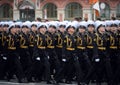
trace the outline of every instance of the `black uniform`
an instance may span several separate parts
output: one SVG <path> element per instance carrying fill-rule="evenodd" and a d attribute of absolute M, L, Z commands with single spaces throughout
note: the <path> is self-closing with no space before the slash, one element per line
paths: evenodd
<path fill-rule="evenodd" d="M 57 73 L 59 73 L 60 66 L 60 62 L 56 53 L 55 48 L 56 44 L 55 43 L 55 34 L 51 34 L 50 32 L 47 32 L 46 36 L 47 46 L 47 50 L 49 57 L 50 66 L 51 74 L 57 75 Z M 54 72 L 54 70 L 55 70 L 55 71 Z"/>
<path fill-rule="evenodd" d="M 109 43 L 110 41 L 110 47 L 109 51 L 111 59 L 111 63 L 113 72 L 113 85 L 118 85 L 119 84 L 120 72 L 119 74 L 120 68 L 120 64 L 119 66 L 120 63 L 119 62 L 120 58 L 119 51 L 120 53 L 119 49 L 119 45 L 120 41 L 119 43 L 120 39 L 120 35 L 119 32 L 115 33 L 110 32 L 112 33 L 110 33 L 110 38 Z"/>
<path fill-rule="evenodd" d="M 87 34 L 85 33 L 77 33 L 76 35 L 76 39 L 77 43 L 76 41 L 77 45 L 76 47 L 77 51 L 77 55 L 79 59 L 80 64 L 82 68 L 82 70 L 84 74 L 85 77 L 86 75 L 87 74 L 90 67 L 91 67 L 91 63 L 89 58 L 87 54 L 87 47 L 86 49 L 87 43 Z"/>
<path fill-rule="evenodd" d="M 38 33 L 36 36 L 35 41 L 34 56 L 33 54 L 34 58 L 34 66 L 35 70 L 36 74 L 35 72 L 37 78 L 39 79 L 43 78 L 41 77 L 44 76 L 44 74 L 43 76 L 43 72 L 45 74 L 45 77 L 44 77 L 45 79 L 47 82 L 47 83 L 51 83 L 49 82 L 50 80 L 50 64 L 48 58 L 48 53 L 46 51 L 46 47 L 47 43 L 46 42 L 46 38 L 45 34 L 43 35 L 42 33 Z"/>
<path fill-rule="evenodd" d="M 64 61 L 67 68 L 66 71 L 67 69 L 66 76 L 66 83 L 72 83 L 70 81 L 72 80 L 73 74 L 73 70 L 74 70 L 77 78 L 78 85 L 80 84 L 82 77 L 82 73 L 78 59 L 76 52 L 76 41 L 75 36 L 68 33 L 69 34 L 66 34 L 64 41 L 63 56 L 64 54 L 63 59 L 66 59 L 62 61 Z M 74 69 L 75 68 L 75 71 Z"/>
<path fill-rule="evenodd" d="M 29 36 L 29 50 L 31 59 L 32 61 L 33 54 L 34 44 L 35 40 L 36 32 L 30 31 Z"/>
<path fill-rule="evenodd" d="M 0 67 L 1 71 L 0 69 L 0 75 L 1 79 L 5 79 L 4 78 L 6 75 L 7 66 L 6 68 L 7 61 L 7 49 L 5 49 L 5 43 L 7 39 L 7 35 L 8 35 L 6 31 L 3 31 L 1 34 L 1 50 L 2 54 L 1 52 L 0 64 L 1 63 Z"/>
<path fill-rule="evenodd" d="M 56 44 L 56 52 L 60 62 L 62 62 L 62 54 L 63 42 L 65 36 L 64 33 L 63 33 L 59 31 L 58 31 L 55 36 L 56 42 L 55 40 Z"/>
<path fill-rule="evenodd" d="M 102 81 L 101 80 L 103 79 L 103 75 L 100 74 L 105 74 L 106 71 L 107 81 L 108 85 L 111 85 L 112 72 L 111 68 L 110 59 L 108 52 L 109 46 L 108 42 L 109 38 L 106 34 L 102 34 L 98 32 L 97 34 L 96 32 L 96 39 L 95 37 L 96 46 L 94 46 L 98 48 L 96 49 L 95 47 L 95 51 L 96 50 L 94 55 L 93 58 L 93 65 L 91 69 L 90 67 L 90 71 L 88 73 L 86 78 L 88 78 L 85 80 L 90 80 L 93 74 L 96 73 L 97 77 L 96 78 L 96 82 L 99 84 L 101 84 Z"/>
<path fill-rule="evenodd" d="M 29 51 L 29 41 L 28 37 L 29 39 L 28 34 L 26 34 L 22 32 L 20 34 L 20 38 L 19 36 L 20 40 L 19 38 L 20 50 L 19 48 L 20 52 L 19 50 L 21 65 L 22 63 L 23 70 L 25 74 L 25 75 L 28 79 L 28 81 L 31 81 L 31 79 L 27 77 L 32 73 L 30 72 L 31 70 L 32 63 Z"/>
<path fill-rule="evenodd" d="M 7 66 L 8 79 L 10 79 L 13 74 L 12 75 L 13 71 L 15 75 L 16 74 L 17 77 L 19 82 L 24 82 L 22 80 L 24 77 L 24 75 L 22 67 L 20 60 L 20 57 L 18 53 L 17 52 L 17 38 L 15 34 L 9 33 L 7 38 L 5 42 L 5 46 L 4 46 L 7 51 L 7 61 L 6 68 Z"/>

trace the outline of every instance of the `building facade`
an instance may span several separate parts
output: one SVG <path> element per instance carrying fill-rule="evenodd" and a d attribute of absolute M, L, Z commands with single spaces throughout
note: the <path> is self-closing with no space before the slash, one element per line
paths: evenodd
<path fill-rule="evenodd" d="M 76 17 L 82 17 L 83 20 L 84 18 L 93 19 L 94 17 L 94 11 L 92 7 L 94 5 L 89 3 L 89 0 L 0 0 L 0 20 L 34 20 L 38 17 L 43 18 L 41 19 L 58 20 L 62 21 L 65 20 L 71 20 L 75 18 Z M 101 11 L 100 13 L 100 17 L 103 19 L 110 19 L 112 17 L 116 17 L 120 19 L 120 0 L 99 0 L 100 4 Z"/>

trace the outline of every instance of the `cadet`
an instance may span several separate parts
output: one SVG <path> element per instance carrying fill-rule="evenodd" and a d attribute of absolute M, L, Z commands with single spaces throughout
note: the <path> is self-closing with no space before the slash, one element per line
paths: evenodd
<path fill-rule="evenodd" d="M 37 22 L 33 21 L 31 24 L 31 29 L 29 35 L 29 39 L 30 43 L 29 44 L 29 49 L 31 58 L 32 60 L 33 52 L 34 44 L 35 36 L 37 32 Z"/>
<path fill-rule="evenodd" d="M 96 73 L 97 75 L 96 81 L 97 85 L 101 85 L 101 82 L 103 81 L 101 81 L 103 77 L 104 76 L 100 74 L 106 74 L 103 72 L 106 72 L 107 80 L 107 84 L 110 85 L 111 85 L 112 72 L 111 68 L 110 59 L 108 52 L 108 48 L 109 50 L 108 45 L 108 39 L 109 39 L 107 35 L 105 33 L 105 26 L 104 22 L 100 21 L 96 21 L 96 31 L 97 31 L 95 40 L 97 47 L 95 54 L 93 57 L 93 66 L 89 69 L 92 69 L 88 72 L 87 77 L 89 80 L 91 76 L 92 78 L 93 73 Z"/>
<path fill-rule="evenodd" d="M 47 43 L 46 42 L 46 38 L 45 34 L 48 27 L 46 23 L 40 23 L 40 25 L 38 25 L 38 32 L 35 39 L 35 45 L 34 56 L 34 60 L 37 60 L 34 62 L 36 62 L 35 66 L 34 66 L 36 70 L 35 69 L 36 73 L 36 76 L 41 79 L 42 77 L 43 75 L 44 77 L 43 72 L 44 72 L 45 76 L 44 79 L 45 77 L 45 82 L 46 80 L 47 84 L 51 84 L 52 82 L 50 80 L 50 65 L 47 52 L 46 51 L 46 47 Z"/>
<path fill-rule="evenodd" d="M 5 46 L 4 46 L 7 51 L 7 56 L 8 54 L 7 59 L 7 66 L 6 64 L 8 75 L 8 79 L 9 79 L 13 76 L 12 72 L 13 74 L 13 70 L 16 75 L 18 79 L 18 82 L 22 83 L 23 81 L 24 83 L 24 75 L 20 60 L 19 54 L 17 52 L 17 45 L 16 41 L 17 41 L 16 33 L 15 24 L 14 23 L 10 25 L 9 28 L 9 33 L 7 39 L 5 43 Z"/>
<path fill-rule="evenodd" d="M 30 26 L 30 22 L 27 21 L 23 23 L 22 26 L 20 36 L 19 42 L 20 46 L 20 50 L 19 53 L 20 51 L 19 55 L 20 53 L 20 58 L 23 69 L 24 72 L 26 77 L 27 77 L 28 81 L 33 81 L 28 77 L 31 73 L 30 74 L 31 68 L 31 66 L 32 62 L 30 57 L 29 48 L 28 49 L 29 45 L 29 38 L 28 40 L 29 36 L 28 35 L 30 27 L 29 24 Z"/>
<path fill-rule="evenodd" d="M 66 26 L 64 22 L 59 22 L 58 32 L 56 34 L 56 52 L 58 56 L 60 62 L 62 62 L 62 54 L 61 56 L 62 52 L 63 45 L 63 41 L 65 34 L 65 28 Z"/>
<path fill-rule="evenodd" d="M 58 73 L 59 73 L 60 66 L 60 62 L 56 53 L 55 48 L 55 44 L 56 46 L 55 41 L 55 34 L 57 27 L 55 22 L 53 21 L 51 22 L 49 22 L 49 24 L 48 31 L 46 35 L 47 45 L 47 50 L 49 57 L 50 66 L 51 74 L 52 75 L 56 76 L 57 74 Z M 55 71 L 54 72 L 54 70 L 55 70 Z"/>
<path fill-rule="evenodd" d="M 91 62 L 91 66 L 93 62 L 93 59 L 92 61 L 93 57 L 94 55 L 95 57 L 96 52 L 96 48 L 95 37 L 96 39 L 95 30 L 95 22 L 94 21 L 90 21 L 90 19 L 87 23 L 87 45 L 86 43 L 87 47 L 87 53 L 89 58 Z M 95 74 L 92 79 L 91 77 L 91 81 L 93 79 L 95 79 Z M 90 70 L 90 69 L 89 68 L 89 70 Z M 87 76 L 87 75 L 86 74 L 86 76 Z M 85 76 L 85 78 L 86 78 L 86 77 Z M 89 81 L 89 80 L 88 79 L 88 81 Z"/>
<path fill-rule="evenodd" d="M 4 72 L 5 74 L 4 68 L 5 62 L 3 54 L 3 42 L 4 44 L 3 39 L 5 40 L 4 37 L 3 33 L 4 35 L 4 28 L 3 30 L 4 22 L 0 22 L 0 70 L 1 68 L 0 73 L 0 79 L 4 79 L 4 74 L 5 76 Z"/>
<path fill-rule="evenodd" d="M 86 30 L 87 26 L 87 22 L 83 21 L 79 23 L 78 27 L 77 31 L 78 30 L 77 34 L 76 35 L 76 45 L 77 55 L 79 59 L 79 62 L 82 68 L 82 70 L 84 74 L 85 77 L 85 73 L 86 75 L 88 71 L 91 66 L 90 60 L 87 54 L 87 47 L 86 49 L 87 43 L 87 35 Z"/>
<path fill-rule="evenodd" d="M 118 27 L 118 23 L 116 19 L 115 21 L 111 21 L 110 26 L 111 27 L 110 32 L 110 39 L 109 40 L 110 44 L 110 48 L 109 46 L 110 50 L 109 52 L 110 54 L 112 67 L 114 76 L 113 79 L 113 85 L 118 85 L 119 83 L 119 71 L 118 73 L 119 69 L 119 52 L 118 54 L 119 50 L 118 51 L 119 44 L 119 40 L 118 42 L 119 38 L 119 33 L 117 31 Z"/>
<path fill-rule="evenodd" d="M 75 75 L 76 73 L 77 81 L 78 85 L 80 85 L 80 84 L 82 77 L 82 73 L 78 59 L 77 55 L 76 54 L 76 42 L 74 34 L 75 33 L 75 29 L 77 25 L 77 23 L 69 23 L 66 28 L 68 29 L 66 29 L 67 33 L 65 36 L 64 42 L 63 55 L 62 61 L 66 63 L 65 64 L 67 68 L 66 71 L 67 69 L 66 76 L 66 82 L 67 84 L 71 84 L 72 82 L 71 83 L 73 76 L 73 71 L 75 67 L 75 73 L 76 71 Z"/>
<path fill-rule="evenodd" d="M 7 31 L 9 26 L 9 22 L 3 22 L 2 25 L 3 29 L 1 38 L 2 46 L 2 52 L 1 59 L 2 57 L 1 64 L 1 68 L 0 66 L 1 70 L 0 69 L 1 73 L 0 71 L 1 74 L 0 75 L 2 78 L 3 80 L 6 75 L 6 73 L 7 67 L 6 69 L 7 59 L 7 50 L 3 47 L 5 46 L 5 42 L 7 39 L 7 35 L 8 35 Z"/>

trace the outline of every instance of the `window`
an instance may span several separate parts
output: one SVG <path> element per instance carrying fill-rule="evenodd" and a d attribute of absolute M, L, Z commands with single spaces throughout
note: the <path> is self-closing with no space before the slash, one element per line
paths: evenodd
<path fill-rule="evenodd" d="M 69 19 L 70 18 L 78 17 L 82 16 L 82 8 L 79 3 L 71 3 L 67 5 L 65 9 L 65 18 Z"/>
<path fill-rule="evenodd" d="M 57 9 L 56 5 L 52 4 L 53 3 L 49 3 L 45 5 L 43 9 L 43 17 L 44 19 L 45 15 L 48 15 L 45 17 L 50 18 L 57 18 Z M 46 13 L 45 12 L 46 10 Z"/>
<path fill-rule="evenodd" d="M 101 18 L 110 19 L 110 9 L 109 5 L 105 3 L 105 9 L 101 9 L 101 13 L 100 14 Z"/>
<path fill-rule="evenodd" d="M 120 4 L 117 5 L 117 9 L 116 14 L 117 12 L 116 17 L 119 18 L 120 18 Z"/>
<path fill-rule="evenodd" d="M 20 20 L 24 21 L 28 20 L 32 21 L 35 20 L 35 9 L 34 11 L 35 8 L 33 4 L 27 0 L 23 0 L 25 1 L 22 1 L 20 7 L 19 5 L 20 13 Z"/>
<path fill-rule="evenodd" d="M 20 20 L 26 21 L 27 20 L 33 21 L 35 18 L 35 13 L 34 9 L 23 9 L 21 10 L 20 11 Z"/>
<path fill-rule="evenodd" d="M 13 12 L 12 7 L 8 4 L 4 4 L 1 6 L 0 7 L 1 14 L 0 12 L 0 18 L 12 18 L 13 16 Z"/>

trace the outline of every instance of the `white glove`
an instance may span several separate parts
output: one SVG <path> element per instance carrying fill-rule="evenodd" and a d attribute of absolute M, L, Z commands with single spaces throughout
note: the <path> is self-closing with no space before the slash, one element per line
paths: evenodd
<path fill-rule="evenodd" d="M 48 59 L 51 57 L 47 56 Z"/>
<path fill-rule="evenodd" d="M 40 61 L 40 57 L 37 57 L 36 60 Z"/>
<path fill-rule="evenodd" d="M 7 57 L 3 57 L 4 60 L 7 60 Z"/>
<path fill-rule="evenodd" d="M 94 62 L 99 62 L 101 60 L 98 58 L 94 60 L 96 61 Z"/>
<path fill-rule="evenodd" d="M 66 62 L 66 59 L 62 59 L 63 62 Z"/>

